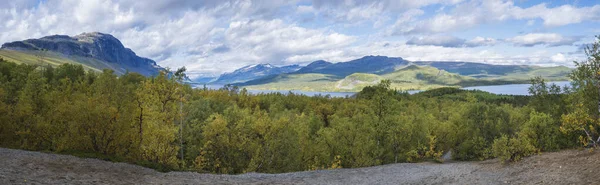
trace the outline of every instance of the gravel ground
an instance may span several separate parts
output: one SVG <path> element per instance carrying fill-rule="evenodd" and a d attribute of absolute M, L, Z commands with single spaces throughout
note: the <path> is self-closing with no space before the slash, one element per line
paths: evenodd
<path fill-rule="evenodd" d="M 162 173 L 151 169 L 124 163 L 116 163 L 93 159 L 87 159 L 70 156 L 0 148 L 0 184 L 600 184 L 600 176 L 597 171 L 600 167 L 600 152 L 590 152 L 586 150 L 570 150 L 533 156 L 517 163 L 507 164 L 502 164 L 496 160 L 492 160 L 477 162 L 452 162 L 440 164 L 434 163 L 404 163 L 362 168 L 313 171 L 278 174 L 266 174 L 252 173 L 237 175 L 226 175 L 204 174 L 189 172 L 176 172 Z"/>

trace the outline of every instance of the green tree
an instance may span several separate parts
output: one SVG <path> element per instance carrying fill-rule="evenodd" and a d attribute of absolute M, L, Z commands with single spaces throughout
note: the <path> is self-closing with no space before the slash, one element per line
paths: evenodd
<path fill-rule="evenodd" d="M 523 126 L 522 130 L 520 131 L 522 136 L 526 137 L 530 140 L 534 147 L 539 149 L 543 151 L 553 151 L 559 149 L 559 141 L 558 141 L 560 134 L 558 127 L 554 125 L 554 121 L 552 117 L 544 113 L 539 113 L 535 111 L 531 113 L 530 118 Z"/>
<path fill-rule="evenodd" d="M 538 152 L 537 150 L 530 142 L 526 137 L 509 137 L 504 135 L 499 138 L 495 140 L 492 146 L 492 149 L 494 156 L 500 158 L 504 162 L 509 161 L 509 162 L 522 160 L 521 159 L 524 157 L 532 155 Z"/>
<path fill-rule="evenodd" d="M 597 36 L 597 40 L 590 46 L 586 47 L 585 52 L 588 58 L 584 61 L 579 62 L 575 62 L 576 68 L 570 75 L 572 82 L 572 91 L 570 95 L 571 109 L 567 114 L 562 116 L 562 122 L 561 130 L 565 133 L 574 133 L 580 136 L 579 140 L 585 145 L 599 146 L 600 138 L 598 135 L 599 130 L 600 106 L 600 36 Z"/>

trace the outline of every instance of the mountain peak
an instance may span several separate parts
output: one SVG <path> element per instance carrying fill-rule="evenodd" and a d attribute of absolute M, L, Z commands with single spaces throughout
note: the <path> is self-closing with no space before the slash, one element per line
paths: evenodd
<path fill-rule="evenodd" d="M 273 68 L 274 68 L 274 66 L 268 63 L 265 63 L 257 65 L 257 67 Z"/>
<path fill-rule="evenodd" d="M 240 72 L 254 70 L 258 70 L 274 68 L 276 67 L 268 63 L 261 63 L 263 64 L 258 64 L 248 65 L 238 69 L 233 72 Z"/>
<path fill-rule="evenodd" d="M 112 42 L 117 45 L 123 46 L 121 42 L 115 37 L 109 34 L 102 33 L 98 32 L 94 32 L 86 33 L 84 31 L 84 33 L 74 36 L 74 38 L 81 42 L 94 43 L 94 42 L 103 41 L 108 41 Z"/>
<path fill-rule="evenodd" d="M 387 56 L 373 55 L 367 55 L 365 56 L 364 56 L 360 59 L 373 58 L 389 58 Z"/>
<path fill-rule="evenodd" d="M 306 66 L 316 65 L 331 64 L 333 64 L 324 60 L 318 60 L 316 61 L 315 61 L 311 63 L 308 65 Z"/>
<path fill-rule="evenodd" d="M 403 58 L 399 57 L 392 57 L 377 55 L 366 55 L 368 56 L 364 56 L 361 58 L 356 60 L 386 60 L 390 59 L 397 60 L 403 60 Z"/>

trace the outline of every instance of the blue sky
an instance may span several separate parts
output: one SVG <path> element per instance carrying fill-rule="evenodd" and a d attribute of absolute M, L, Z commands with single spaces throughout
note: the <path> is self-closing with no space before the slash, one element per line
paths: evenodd
<path fill-rule="evenodd" d="M 174 68 L 186 66 L 192 77 L 213 76 L 250 64 L 269 63 L 276 65 L 305 64 L 322 59 L 333 62 L 342 62 L 368 55 L 381 55 L 404 58 L 410 60 L 466 61 L 498 64 L 557 65 L 573 66 L 572 60 L 585 60 L 581 46 L 595 41 L 594 35 L 600 35 L 600 2 L 595 0 L 559 0 L 551 1 L 529 0 L 375 0 L 371 1 L 355 0 L 280 0 L 264 1 L 242 0 L 207 0 L 201 1 L 165 0 L 140 1 L 136 0 L 23 0 L 0 2 L 0 43 L 55 34 L 72 35 L 97 31 L 111 34 L 120 39 L 126 47 L 132 48 L 137 54 L 157 61 L 162 66 Z"/>

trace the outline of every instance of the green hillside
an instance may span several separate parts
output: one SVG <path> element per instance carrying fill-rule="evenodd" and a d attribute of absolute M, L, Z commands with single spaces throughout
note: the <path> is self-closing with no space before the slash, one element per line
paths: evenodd
<path fill-rule="evenodd" d="M 383 75 L 384 78 L 392 81 L 392 87 L 403 90 L 424 89 L 428 89 L 435 88 L 443 86 L 456 86 L 462 82 L 469 80 L 474 80 L 474 78 L 470 77 L 463 76 L 428 66 L 418 66 L 412 65 L 407 67 L 403 68 L 391 73 Z"/>
<path fill-rule="evenodd" d="M 81 64 L 86 70 L 101 71 L 106 68 L 114 70 L 118 74 L 123 74 L 127 71 L 115 65 L 113 65 L 96 59 L 84 57 L 71 56 L 67 57 L 61 54 L 49 51 L 26 51 L 6 50 L 2 49 L 0 52 L 0 57 L 1 57 L 10 62 L 18 63 L 19 64 L 23 63 L 33 65 L 40 65 L 45 66 L 50 65 L 54 67 L 67 63 L 72 64 Z"/>
<path fill-rule="evenodd" d="M 294 90 L 317 91 L 348 92 L 354 92 L 359 91 L 364 87 L 373 85 L 378 83 L 384 79 L 388 79 L 392 81 L 392 88 L 400 90 L 430 89 L 442 87 L 457 87 L 462 82 L 476 79 L 451 73 L 428 66 L 418 66 L 412 65 L 387 74 L 381 75 L 362 73 L 355 73 L 340 79 L 336 76 L 312 73 L 310 74 L 289 74 L 281 75 L 265 79 L 261 81 L 253 81 L 254 85 L 245 86 L 246 88 L 256 90 Z"/>
<path fill-rule="evenodd" d="M 343 79 L 337 82 L 337 84 L 334 90 L 339 91 L 359 91 L 364 87 L 376 84 L 384 79 L 388 79 L 392 82 L 391 87 L 395 89 L 402 90 L 429 89 L 444 87 L 458 87 L 458 84 L 464 81 L 475 79 L 473 78 L 451 73 L 428 66 L 420 66 L 412 65 L 384 75 L 357 73 L 350 75 Z"/>
<path fill-rule="evenodd" d="M 23 63 L 33 65 L 40 65 L 45 66 L 50 65 L 54 67 L 67 63 L 72 64 L 82 64 L 86 69 L 91 70 L 99 71 L 99 69 L 67 58 L 65 57 L 61 57 L 59 54 L 51 52 L 27 51 L 2 50 L 0 50 L 0 57 L 4 58 L 5 60 L 19 64 Z"/>
<path fill-rule="evenodd" d="M 545 79 L 551 81 L 564 81 L 570 79 L 566 76 L 572 71 L 572 69 L 564 66 L 558 66 L 554 67 L 534 67 L 529 71 L 521 71 L 510 73 L 504 76 L 492 77 L 485 78 L 483 79 L 500 80 L 518 80 L 522 81 L 525 80 L 529 80 L 535 77 L 540 76 Z"/>
<path fill-rule="evenodd" d="M 385 78 L 375 74 L 359 73 L 354 73 L 337 82 L 335 87 L 341 91 L 345 90 L 348 91 L 360 91 L 363 87 L 375 85 Z"/>
<path fill-rule="evenodd" d="M 443 87 L 461 87 L 487 85 L 496 85 L 520 83 L 528 83 L 532 77 L 540 76 L 550 81 L 567 80 L 566 76 L 572 69 L 565 67 L 532 67 L 532 70 L 526 71 L 518 71 L 500 76 L 491 76 L 479 78 L 452 73 L 429 66 L 423 66 L 411 65 L 389 73 L 381 75 L 362 73 L 354 73 L 343 78 L 335 76 L 315 73 L 303 74 L 283 74 L 249 82 L 250 83 L 240 85 L 253 90 L 294 90 L 317 91 L 342 92 L 356 92 L 362 90 L 362 88 L 376 84 L 384 79 L 388 79 L 392 82 L 391 88 L 399 90 L 425 90 Z"/>
<path fill-rule="evenodd" d="M 306 74 L 284 74 L 270 77 L 258 80 L 251 81 L 242 86 L 248 89 L 259 90 L 292 90 L 315 91 L 334 91 L 335 83 L 340 79 L 333 75 L 320 74 L 316 73 L 308 73 Z"/>

